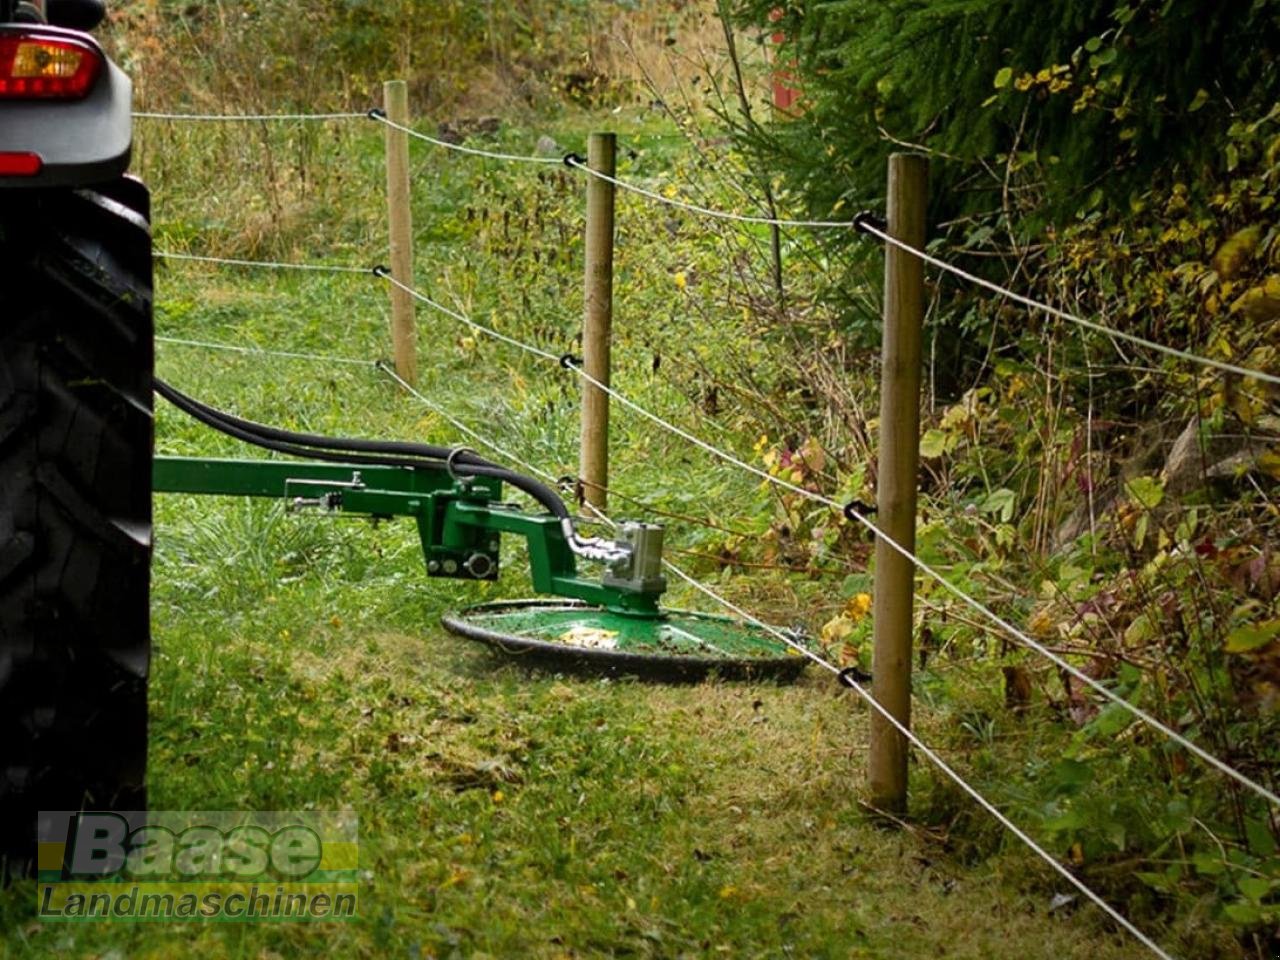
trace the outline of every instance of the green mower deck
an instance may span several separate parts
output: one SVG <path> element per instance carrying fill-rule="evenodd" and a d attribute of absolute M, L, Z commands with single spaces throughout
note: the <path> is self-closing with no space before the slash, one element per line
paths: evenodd
<path fill-rule="evenodd" d="M 160 457 L 155 460 L 153 486 L 157 492 L 282 498 L 294 512 L 354 514 L 387 519 L 404 516 L 417 522 L 428 577 L 496 581 L 499 571 L 501 534 L 515 534 L 525 538 L 533 590 L 560 598 L 489 603 L 448 615 L 443 621 L 446 628 L 538 665 L 679 681 L 699 680 L 712 674 L 727 678 L 795 678 L 806 662 L 767 631 L 727 618 L 661 608 L 658 602 L 667 585 L 661 569 L 662 527 L 639 523 L 620 523 L 616 540 L 583 539 L 574 531 L 572 518 L 529 512 L 501 500 L 503 485 L 497 478 L 458 476 L 451 466 L 364 463 L 354 454 L 349 462 L 314 462 L 290 460 L 228 460 Z M 580 573 L 579 561 L 599 564 L 604 571 L 593 579 Z"/>
<path fill-rule="evenodd" d="M 662 610 L 658 616 L 630 616 L 572 601 L 537 599 L 486 603 L 444 616 L 442 623 L 451 632 L 489 644 L 496 649 L 536 665 L 674 681 L 698 681 L 712 675 L 727 679 L 794 679 L 806 665 L 806 660 L 763 630 L 728 618 L 679 610 Z"/>

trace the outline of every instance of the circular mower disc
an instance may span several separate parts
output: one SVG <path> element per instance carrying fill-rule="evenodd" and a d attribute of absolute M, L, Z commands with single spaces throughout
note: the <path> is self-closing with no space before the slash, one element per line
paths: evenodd
<path fill-rule="evenodd" d="M 571 600 L 539 599 L 486 603 L 443 616 L 442 623 L 451 632 L 487 643 L 503 652 L 557 669 L 577 669 L 666 680 L 697 681 L 711 674 L 734 679 L 776 678 L 793 680 L 808 662 L 764 629 L 724 617 L 667 609 L 657 619 L 627 616 Z"/>

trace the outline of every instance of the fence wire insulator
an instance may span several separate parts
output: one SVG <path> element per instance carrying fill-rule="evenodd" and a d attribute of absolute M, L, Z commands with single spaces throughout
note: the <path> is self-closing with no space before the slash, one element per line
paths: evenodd
<path fill-rule="evenodd" d="M 852 666 L 841 669 L 836 676 L 837 682 L 844 686 L 851 688 L 855 688 L 860 684 L 870 683 L 873 678 L 870 674 L 862 670 L 856 666 Z"/>
<path fill-rule="evenodd" d="M 852 523 L 859 522 L 868 515 L 876 513 L 877 508 L 875 505 L 866 503 L 859 500 L 853 500 L 846 503 L 842 508 L 842 513 L 846 520 Z"/>
<path fill-rule="evenodd" d="M 857 213 L 852 219 L 851 224 L 857 232 L 872 235 L 869 226 L 882 231 L 887 229 L 887 220 L 869 210 L 864 210 Z"/>

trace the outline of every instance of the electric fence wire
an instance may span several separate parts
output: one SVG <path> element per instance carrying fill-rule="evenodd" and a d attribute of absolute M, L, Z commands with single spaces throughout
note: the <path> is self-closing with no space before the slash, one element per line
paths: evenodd
<path fill-rule="evenodd" d="M 721 460 L 759 477 L 764 481 L 841 512 L 849 519 L 857 522 L 950 593 L 998 627 L 1019 644 L 1039 654 L 1091 689 L 1217 770 L 1276 806 L 1280 806 L 1280 796 L 1207 751 L 1032 638 L 948 579 L 931 565 L 878 528 L 875 523 L 852 507 L 771 474 L 723 450 L 653 413 L 618 391 L 586 373 L 571 355 L 559 356 L 479 324 L 463 314 L 446 307 L 395 279 L 383 267 L 375 267 L 370 273 L 411 294 L 415 299 L 463 323 L 472 329 L 572 371 L 634 412 Z"/>
<path fill-rule="evenodd" d="M 310 272 L 317 272 L 363 274 L 367 275 L 373 273 L 369 267 L 359 267 L 344 265 L 312 264 L 226 258 L 166 251 L 153 251 L 153 257 L 161 259 L 205 263 L 217 265 Z"/>
<path fill-rule="evenodd" d="M 1152 341 L 1142 337 L 1098 323 L 1032 299 L 977 276 L 894 237 L 865 219 L 859 219 L 859 229 L 919 258 L 923 261 L 973 284 L 1010 299 L 1026 307 L 1078 325 L 1090 330 L 1112 337 L 1182 360 L 1274 384 L 1280 384 L 1280 376 L 1199 355 Z"/>
<path fill-rule="evenodd" d="M 374 267 L 373 274 L 385 280 L 395 287 L 407 293 L 420 302 L 464 324 L 478 332 L 538 357 L 560 363 L 563 359 L 559 356 L 480 324 L 463 314 L 439 303 L 393 277 L 385 267 Z"/>
<path fill-rule="evenodd" d="M 532 354 L 555 362 L 604 392 L 627 408 L 721 460 L 759 477 L 769 483 L 841 512 L 849 519 L 857 522 L 953 595 L 997 626 L 1017 642 L 1039 654 L 1090 688 L 1214 768 L 1279 807 L 1280 796 L 1202 748 L 1149 713 L 1113 691 L 1025 633 L 955 584 L 931 565 L 884 532 L 871 520 L 849 506 L 774 475 L 723 450 L 653 413 L 617 390 L 588 374 L 574 358 L 568 355 L 560 357 L 487 328 L 454 311 L 443 308 L 446 314 L 461 320 L 473 329 L 512 344 Z M 422 302 L 439 310 L 440 305 L 383 273 L 384 278 L 415 295 Z"/>
<path fill-rule="evenodd" d="M 579 365 L 567 363 L 568 368 L 628 408 L 725 462 L 758 476 L 770 483 L 842 512 L 846 517 L 857 522 L 957 598 L 1000 628 L 1017 642 L 1039 654 L 1107 699 L 1216 769 L 1275 805 L 1280 807 L 1280 796 L 1202 748 L 1149 713 L 1113 691 L 1032 638 L 952 582 L 932 566 L 884 532 L 872 521 L 851 507 L 773 475 L 726 452 L 658 416 L 587 373 Z"/>
<path fill-rule="evenodd" d="M 350 357 L 316 354 L 233 344 L 161 335 L 156 335 L 154 339 L 159 342 L 182 346 L 211 350 L 231 352 L 253 356 L 267 356 L 328 364 L 349 365 L 367 367 L 377 365 L 378 361 Z"/>
<path fill-rule="evenodd" d="M 468 147 L 428 135 L 390 120 L 381 109 L 374 108 L 364 113 L 292 114 L 182 114 L 135 112 L 134 117 L 152 119 L 210 121 L 328 120 L 370 118 L 418 139 L 444 149 L 494 160 L 540 164 L 564 164 L 628 191 L 662 204 L 704 216 L 741 223 L 795 228 L 846 229 L 855 228 L 914 255 L 935 267 L 1034 310 L 1178 359 L 1274 384 L 1280 385 L 1280 376 L 1203 356 L 1163 344 L 1089 320 L 1015 292 L 978 276 L 893 237 L 865 219 L 835 220 L 798 220 L 738 214 L 709 208 L 671 197 L 593 169 L 573 153 L 563 158 L 513 154 Z M 156 254 L 168 258 L 254 265 L 251 261 L 224 260 L 174 254 Z M 353 272 L 362 272 L 360 268 L 345 268 Z M 297 265 L 296 269 L 319 269 Z"/>
<path fill-rule="evenodd" d="M 448 150 L 479 157 L 511 162 L 561 165 L 564 161 L 560 156 L 519 155 L 485 150 L 454 143 L 422 133 L 410 127 L 390 120 L 382 110 L 375 108 L 363 115 L 417 139 Z"/>
<path fill-rule="evenodd" d="M 207 114 L 137 111 L 132 114 L 133 118 L 173 121 L 218 122 L 286 121 L 327 121 L 365 118 L 368 114 L 361 112 L 254 114 Z"/>
<path fill-rule="evenodd" d="M 949 765 L 911 730 L 898 720 L 865 689 L 837 666 L 798 642 L 784 631 L 762 620 L 716 592 L 670 561 L 663 560 L 664 567 L 685 582 L 731 612 L 772 635 L 787 646 L 837 677 L 886 720 L 932 763 L 1004 827 L 1121 927 L 1163 960 L 1175 960 L 1171 956 L 1049 853 Z M 454 417 L 407 382 L 382 361 L 355 360 L 351 358 L 266 350 L 257 351 L 217 342 L 157 338 L 165 341 L 192 345 L 206 348 L 270 354 L 284 357 L 336 363 L 353 363 L 376 368 L 430 410 L 440 416 L 465 435 L 536 475 L 555 482 L 553 475 L 529 463 Z M 616 527 L 616 523 L 601 510 L 589 505 L 590 510 L 606 524 Z"/>
<path fill-rule="evenodd" d="M 595 178 L 608 182 L 619 188 L 667 205 L 704 216 L 741 223 L 782 227 L 848 229 L 854 226 L 853 220 L 834 221 L 830 220 L 796 220 L 739 214 L 710 208 L 673 198 L 591 168 L 575 154 L 570 154 L 562 160 L 567 166 L 584 172 Z"/>
<path fill-rule="evenodd" d="M 724 608 L 773 636 L 788 647 L 834 675 L 887 721 L 932 763 L 991 816 L 1126 931 L 1162 960 L 1175 959 L 1048 852 L 948 764 L 917 735 L 877 701 L 871 693 L 839 667 L 797 641 L 786 632 L 755 616 L 704 584 L 673 563 L 664 559 L 663 567 Z M 381 369 L 430 409 L 440 414 L 473 439 L 532 471 L 550 479 L 550 474 L 515 457 L 496 443 L 456 420 L 408 384 L 383 364 Z M 587 503 L 587 508 L 604 523 L 616 529 L 617 523 L 602 510 Z"/>
<path fill-rule="evenodd" d="M 410 127 L 391 121 L 382 110 L 376 109 L 369 111 L 368 116 L 410 136 L 444 149 L 480 157 L 502 161 L 558 165 L 563 164 L 615 185 L 620 188 L 671 206 L 702 215 L 741 223 L 803 228 L 853 228 L 852 220 L 837 221 L 795 220 L 744 215 L 709 208 L 665 196 L 628 181 L 592 169 L 576 154 L 551 157 L 536 155 L 521 155 L 485 150 L 454 143 L 419 132 Z"/>
<path fill-rule="evenodd" d="M 736 214 L 704 207 L 664 195 L 592 169 L 571 153 L 563 162 L 620 188 L 660 203 L 709 217 L 737 222 L 800 228 L 856 228 L 914 255 L 937 268 L 1019 303 L 1024 306 L 1079 325 L 1088 329 L 1189 362 L 1280 385 L 1280 376 L 1199 355 L 1163 344 L 1083 318 L 1017 293 L 980 277 L 891 236 L 863 218 L 841 221 L 792 220 Z"/>
<path fill-rule="evenodd" d="M 1172 956 L 1048 852 L 948 764 L 915 733 L 875 699 L 869 691 L 834 664 L 790 638 L 786 632 L 754 616 L 671 563 L 664 560 L 664 567 L 696 589 L 750 623 L 762 629 L 835 676 L 892 726 L 937 768 L 1006 829 L 1120 926 L 1162 960 L 1175 960 Z"/>
<path fill-rule="evenodd" d="M 372 110 L 369 116 L 419 139 L 447 149 L 493 159 L 520 162 L 564 164 L 622 189 L 662 204 L 712 218 L 747 224 L 809 229 L 858 229 L 911 253 L 936 267 L 1028 307 L 1107 335 L 1183 360 L 1280 385 L 1279 376 L 1202 356 L 1172 347 L 1083 318 L 1035 300 L 988 281 L 890 236 L 864 219 L 834 220 L 802 220 L 746 215 L 710 208 L 675 198 L 593 169 L 574 153 L 562 159 L 508 154 L 474 149 L 425 135 L 389 120 L 380 111 Z"/>
<path fill-rule="evenodd" d="M 463 434 L 483 446 L 492 450 L 500 456 L 540 477 L 553 485 L 559 485 L 555 476 L 529 463 L 502 446 L 479 433 L 432 401 L 405 380 L 389 365 L 382 361 L 375 361 L 374 366 L 429 410 L 439 416 Z"/>

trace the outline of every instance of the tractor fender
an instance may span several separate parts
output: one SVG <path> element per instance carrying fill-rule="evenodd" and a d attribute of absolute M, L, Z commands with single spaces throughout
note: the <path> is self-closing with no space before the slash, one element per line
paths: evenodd
<path fill-rule="evenodd" d="M 42 160 L 41 172 L 31 176 L 0 176 L 0 190 L 15 188 L 80 187 L 111 181 L 126 171 L 130 160 L 132 133 L 132 84 L 128 77 L 104 55 L 104 67 L 88 96 L 76 101 L 40 100 L 0 101 L 0 152 L 36 153 Z M 80 32 L 41 26 L 41 34 L 62 34 L 97 45 L 95 40 Z M 0 27 L 5 32 L 13 28 Z"/>

